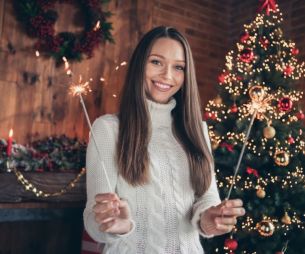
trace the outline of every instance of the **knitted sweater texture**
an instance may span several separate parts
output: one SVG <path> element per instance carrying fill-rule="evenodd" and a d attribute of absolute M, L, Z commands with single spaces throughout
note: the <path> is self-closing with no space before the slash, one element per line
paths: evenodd
<path fill-rule="evenodd" d="M 152 132 L 148 149 L 150 161 L 150 182 L 144 186 L 132 187 L 118 174 L 117 164 L 115 160 L 115 152 L 118 133 L 118 119 L 116 115 L 105 115 L 99 118 L 94 122 L 93 131 L 100 154 L 100 158 L 92 138 L 90 138 L 87 151 L 87 202 L 84 214 L 84 224 L 87 231 L 94 240 L 106 243 L 103 254 L 204 254 L 199 239 L 199 234 L 208 237 L 199 229 L 198 224 L 201 212 L 210 207 L 220 203 L 214 173 L 211 185 L 207 192 L 202 197 L 195 197 L 191 184 L 187 157 L 183 149 L 174 137 L 171 127 L 172 121 L 171 112 L 176 104 L 174 98 L 167 104 L 160 104 L 147 100 L 152 124 Z M 123 235 L 104 233 L 98 230 L 99 225 L 95 222 L 92 208 L 95 203 L 94 198 L 97 193 L 115 191 L 119 197 L 128 201 L 131 211 L 133 226 L 131 231 Z M 104 164 L 113 190 L 109 189 L 101 164 L 102 160 Z M 209 145 L 207 126 L 203 122 L 203 131 Z"/>

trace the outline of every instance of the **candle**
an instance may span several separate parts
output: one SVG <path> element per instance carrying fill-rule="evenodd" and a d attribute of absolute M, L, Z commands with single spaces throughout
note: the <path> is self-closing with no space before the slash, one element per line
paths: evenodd
<path fill-rule="evenodd" d="M 10 157 L 11 155 L 12 150 L 13 138 L 13 129 L 10 129 L 9 134 L 9 136 L 7 142 L 7 156 Z"/>

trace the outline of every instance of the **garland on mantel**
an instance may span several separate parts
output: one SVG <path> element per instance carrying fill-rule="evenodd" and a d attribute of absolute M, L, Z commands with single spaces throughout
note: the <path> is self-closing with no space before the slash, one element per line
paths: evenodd
<path fill-rule="evenodd" d="M 46 198 L 51 197 L 60 196 L 66 193 L 70 190 L 74 188 L 79 181 L 80 179 L 86 172 L 85 168 L 81 169 L 80 173 L 64 187 L 58 191 L 52 192 L 46 192 L 41 190 L 24 177 L 24 175 L 20 171 L 15 168 L 11 168 L 8 161 L 7 169 L 11 171 L 16 175 L 17 179 L 23 186 L 26 191 L 30 191 L 36 195 L 38 197 L 42 197 Z"/>
<path fill-rule="evenodd" d="M 50 137 L 36 141 L 24 146 L 19 144 L 14 143 L 9 157 L 7 154 L 7 148 L 8 142 L 4 139 L 0 139 L 0 168 L 2 172 L 13 172 L 18 180 L 23 186 L 26 191 L 30 191 L 38 197 L 48 198 L 49 197 L 60 196 L 74 188 L 86 171 L 85 169 L 86 143 L 80 141 L 75 138 L 69 138 L 63 135 L 59 137 Z M 41 190 L 27 179 L 24 176 L 22 172 L 75 172 L 76 170 L 80 171 L 75 178 L 71 180 L 68 184 L 59 190 L 51 193 L 47 192 Z"/>
<path fill-rule="evenodd" d="M 93 50 L 104 41 L 114 42 L 111 32 L 112 28 L 112 24 L 107 22 L 107 18 L 111 16 L 111 12 L 103 11 L 101 9 L 101 5 L 111 0 L 62 0 L 58 1 L 54 0 L 14 0 L 14 7 L 17 20 L 21 23 L 28 35 L 34 38 L 38 38 L 35 44 L 35 49 L 44 53 L 49 56 L 53 57 L 57 63 L 61 63 L 63 57 L 69 60 L 81 60 L 84 53 L 89 58 L 93 56 Z M 63 32 L 55 34 L 54 26 L 58 17 L 58 13 L 53 9 L 56 2 L 74 4 L 79 10 L 84 18 L 84 30 L 79 34 L 68 32 Z"/>
<path fill-rule="evenodd" d="M 70 138 L 64 135 L 56 137 L 54 136 L 49 137 L 24 145 L 18 144 L 14 142 L 12 146 L 11 156 L 7 157 L 7 140 L 3 139 L 0 139 L 0 169 L 5 169 L 8 158 L 11 166 L 25 172 L 65 172 L 78 171 L 85 166 L 85 160 L 87 144 L 78 140 L 77 138 Z"/>

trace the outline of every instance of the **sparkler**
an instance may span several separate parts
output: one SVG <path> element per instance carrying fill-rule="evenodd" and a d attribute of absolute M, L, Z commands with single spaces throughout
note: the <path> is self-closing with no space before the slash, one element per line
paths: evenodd
<path fill-rule="evenodd" d="M 84 112 L 85 114 L 86 120 L 88 124 L 90 130 L 91 136 L 97 151 L 99 160 L 106 178 L 106 179 L 108 186 L 110 192 L 112 192 L 112 188 L 109 179 L 104 163 L 101 159 L 101 153 L 99 148 L 97 144 L 96 138 L 94 132 L 93 132 L 91 123 L 82 95 L 84 94 L 85 96 L 88 92 L 92 92 L 91 91 L 89 84 L 91 80 L 92 82 L 91 78 L 89 81 L 83 81 L 81 74 L 79 77 L 78 83 L 76 84 L 72 82 L 69 89 L 71 94 L 74 96 L 78 96 Z M 63 60 L 65 64 L 65 70 L 67 75 L 71 77 L 73 74 L 70 68 L 69 63 L 65 57 L 63 57 Z"/>
<path fill-rule="evenodd" d="M 234 173 L 231 185 L 229 191 L 227 195 L 226 200 L 229 200 L 233 187 L 234 186 L 236 177 L 239 170 L 242 158 L 245 150 L 250 133 L 253 125 L 254 119 L 255 119 L 257 114 L 257 110 L 255 110 L 253 114 L 248 128 L 246 134 L 244 142 L 242 147 L 241 152 L 239 156 L 237 164 L 234 170 Z"/>
<path fill-rule="evenodd" d="M 249 112 L 252 116 L 249 124 L 240 154 L 238 160 L 236 167 L 234 169 L 234 173 L 232 181 L 227 195 L 226 200 L 229 200 L 235 181 L 238 172 L 240 168 L 241 161 L 244 154 L 248 139 L 254 122 L 255 118 L 261 119 L 265 118 L 264 113 L 270 108 L 269 103 L 273 97 L 271 96 L 266 97 L 265 89 L 261 86 L 257 85 L 250 88 L 249 93 L 251 99 L 250 103 L 245 105 Z"/>

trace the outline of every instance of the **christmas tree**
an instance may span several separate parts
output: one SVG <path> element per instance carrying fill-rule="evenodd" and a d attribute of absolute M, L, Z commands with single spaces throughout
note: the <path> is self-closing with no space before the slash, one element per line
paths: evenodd
<path fill-rule="evenodd" d="M 207 105 L 205 116 L 208 123 L 215 161 L 218 186 L 223 199 L 228 197 L 229 189 L 233 186 L 231 198 L 239 198 L 243 200 L 247 215 L 240 219 L 232 233 L 223 236 L 210 239 L 203 239 L 203 243 L 206 253 L 239 254 L 300 254 L 305 253 L 305 179 L 303 169 L 305 162 L 305 141 L 304 114 L 301 108 L 302 91 L 298 91 L 296 84 L 305 76 L 304 63 L 299 63 L 297 56 L 299 51 L 294 43 L 285 39 L 281 27 L 283 20 L 282 15 L 274 0 L 270 1 L 260 1 L 261 5 L 254 21 L 246 25 L 235 50 L 231 51 L 227 54 L 225 68 L 218 78 L 219 95 Z M 243 156 L 239 168 L 237 165 L 242 153 Z M 241 148 L 245 146 L 244 154 Z"/>

